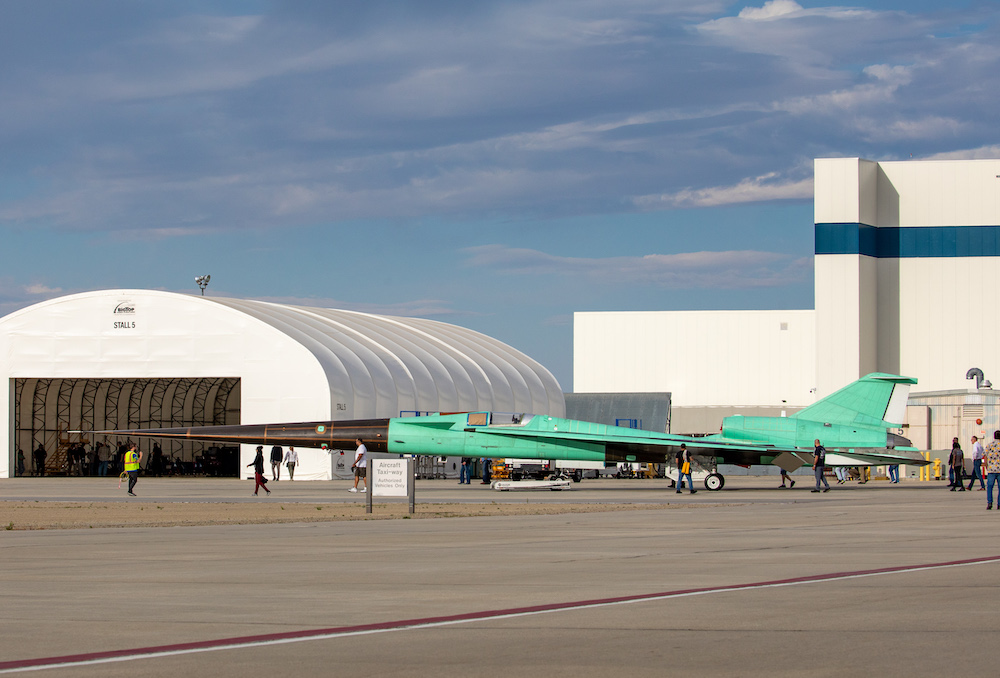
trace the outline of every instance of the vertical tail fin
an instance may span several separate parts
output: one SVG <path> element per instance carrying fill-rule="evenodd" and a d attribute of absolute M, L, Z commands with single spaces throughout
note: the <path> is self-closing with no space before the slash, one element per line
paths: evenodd
<path fill-rule="evenodd" d="M 910 386 L 917 383 L 916 379 L 902 376 L 880 373 L 871 373 L 854 382 L 793 415 L 794 418 L 811 421 L 851 425 L 881 426 L 887 428 L 901 426 L 905 417 L 905 409 Z"/>

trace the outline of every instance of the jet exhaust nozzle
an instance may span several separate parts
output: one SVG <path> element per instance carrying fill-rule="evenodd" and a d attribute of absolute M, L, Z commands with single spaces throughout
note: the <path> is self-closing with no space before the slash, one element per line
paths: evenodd
<path fill-rule="evenodd" d="M 887 433 L 887 441 L 886 446 L 888 449 L 903 448 L 913 448 L 912 442 L 908 438 L 892 433 Z"/>

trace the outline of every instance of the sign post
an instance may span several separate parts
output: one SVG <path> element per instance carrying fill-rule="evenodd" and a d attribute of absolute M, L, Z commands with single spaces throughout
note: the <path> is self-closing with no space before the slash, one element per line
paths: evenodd
<path fill-rule="evenodd" d="M 367 477 L 368 491 L 366 495 L 366 513 L 372 513 L 372 497 L 408 497 L 409 514 L 415 514 L 415 494 L 414 490 L 415 466 L 413 457 L 375 453 L 368 453 L 367 460 Z"/>

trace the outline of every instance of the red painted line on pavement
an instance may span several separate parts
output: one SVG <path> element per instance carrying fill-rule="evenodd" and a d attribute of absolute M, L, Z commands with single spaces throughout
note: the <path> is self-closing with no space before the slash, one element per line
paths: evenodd
<path fill-rule="evenodd" d="M 1000 556 L 985 557 L 947 562 L 814 575 L 761 582 L 689 589 L 541 605 L 357 625 L 236 637 L 157 646 L 0 662 L 0 673 L 7 673 L 41 669 L 130 660 L 151 657 L 219 650 L 258 645 L 275 644 L 437 626 L 585 608 L 606 606 L 690 596 L 833 581 L 847 579 L 1000 562 Z"/>

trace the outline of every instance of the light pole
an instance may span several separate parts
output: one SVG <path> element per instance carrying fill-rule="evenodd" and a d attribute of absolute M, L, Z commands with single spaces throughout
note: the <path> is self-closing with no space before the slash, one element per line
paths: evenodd
<path fill-rule="evenodd" d="M 200 287 L 201 291 L 201 295 L 204 296 L 204 292 L 210 280 L 211 276 L 209 275 L 204 275 L 198 276 L 195 279 L 196 284 Z"/>

